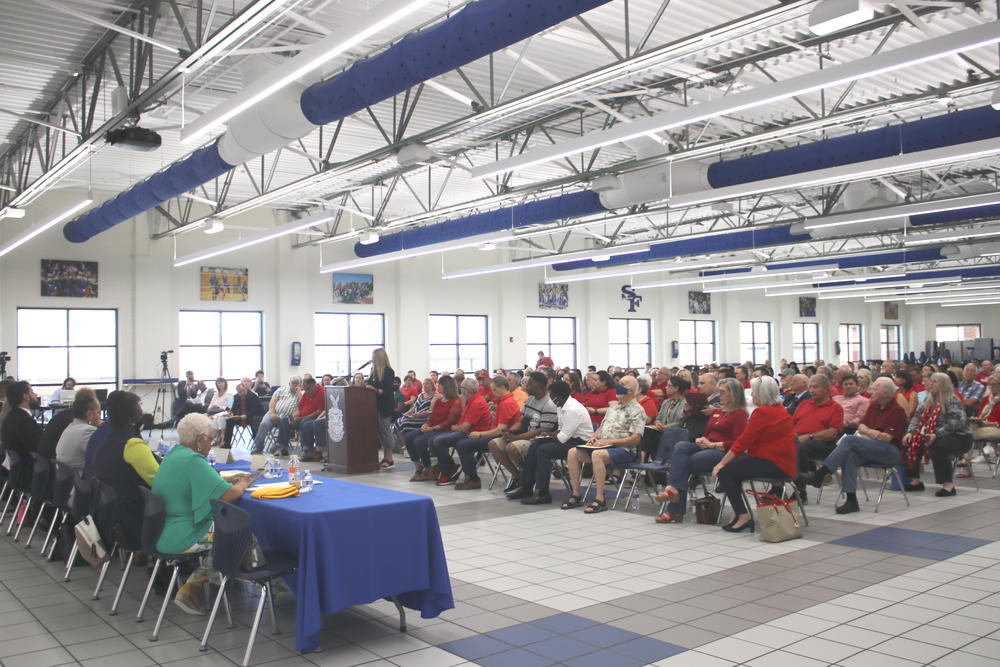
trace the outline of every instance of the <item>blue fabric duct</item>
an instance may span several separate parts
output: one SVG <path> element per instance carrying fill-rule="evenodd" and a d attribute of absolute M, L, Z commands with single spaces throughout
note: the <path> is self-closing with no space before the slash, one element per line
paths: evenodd
<path fill-rule="evenodd" d="M 708 179 L 711 186 L 717 188 L 887 157 L 973 141 L 1000 137 L 1000 112 L 989 106 L 986 106 L 833 138 L 713 164 L 708 168 Z"/>
<path fill-rule="evenodd" d="M 474 236 L 569 218 L 584 216 L 606 210 L 600 203 L 598 192 L 582 191 L 451 220 L 385 236 L 375 243 L 367 245 L 358 243 L 354 246 L 357 257 L 369 257 L 436 244 L 451 240 Z"/>
<path fill-rule="evenodd" d="M 479 0 L 468 5 L 448 19 L 425 30 L 407 36 L 397 44 L 371 59 L 359 62 L 340 75 L 309 87 L 302 95 L 301 106 L 305 117 L 314 124 L 323 125 L 343 118 L 423 82 L 514 44 L 554 25 L 606 3 L 611 0 Z"/>
<path fill-rule="evenodd" d="M 187 158 L 177 163 L 139 183 L 117 197 L 67 223 L 63 228 L 63 234 L 67 240 L 78 243 L 86 241 L 96 235 L 124 221 L 132 218 L 227 172 L 234 167 L 221 159 L 215 142 L 193 153 Z"/>
<path fill-rule="evenodd" d="M 925 214 L 910 216 L 910 224 L 915 226 L 937 224 L 941 224 L 983 218 L 1000 217 L 1000 205 L 987 205 L 977 207 L 934 213 Z"/>
<path fill-rule="evenodd" d="M 880 284 L 898 282 L 903 287 L 925 280 L 953 277 L 970 278 L 988 278 L 1000 275 L 1000 266 L 985 266 L 983 267 L 958 267 L 938 270 L 910 273 L 904 278 L 890 278 L 874 279 L 865 281 L 828 283 L 816 283 L 815 287 L 821 288 L 826 287 L 837 287 L 855 284 L 859 286 L 870 286 L 874 284 Z"/>
<path fill-rule="evenodd" d="M 772 271 L 835 264 L 841 269 L 863 268 L 873 266 L 893 265 L 911 262 L 923 262 L 944 259 L 939 248 L 926 248 L 904 251 L 858 256 L 839 259 L 830 259 L 820 258 L 813 260 L 768 265 L 768 269 Z M 704 271 L 701 275 L 706 276 L 745 273 L 750 269 L 731 269 L 723 270 Z M 766 278 L 768 272 L 762 272 L 759 277 Z"/>

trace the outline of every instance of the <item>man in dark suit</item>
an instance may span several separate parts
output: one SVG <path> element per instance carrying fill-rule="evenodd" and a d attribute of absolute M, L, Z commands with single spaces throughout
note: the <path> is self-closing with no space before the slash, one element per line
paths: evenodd
<path fill-rule="evenodd" d="M 22 472 L 21 485 L 28 488 L 31 484 L 33 465 L 31 454 L 37 452 L 42 429 L 32 415 L 32 411 L 40 407 L 40 400 L 29 383 L 22 381 L 8 385 L 6 392 L 6 400 L 12 408 L 0 425 L 0 440 L 6 450 L 16 452 L 22 461 Z"/>
<path fill-rule="evenodd" d="M 802 374 L 797 374 L 790 377 L 788 381 L 788 389 L 784 394 L 784 398 L 783 403 L 790 415 L 794 415 L 800 403 L 810 398 L 808 387 L 808 377 Z"/>
<path fill-rule="evenodd" d="M 251 432 L 255 435 L 261 419 L 267 411 L 260 397 L 254 392 L 248 389 L 247 385 L 241 381 L 236 387 L 236 393 L 231 410 L 231 415 L 227 418 L 224 436 L 224 444 L 227 448 L 231 446 L 232 436 L 234 429 L 245 418 L 247 423 L 251 428 Z"/>

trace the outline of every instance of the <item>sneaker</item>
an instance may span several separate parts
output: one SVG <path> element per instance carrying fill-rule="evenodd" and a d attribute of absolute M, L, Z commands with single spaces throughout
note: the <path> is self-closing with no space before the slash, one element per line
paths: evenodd
<path fill-rule="evenodd" d="M 380 464 L 380 468 L 383 470 L 389 470 L 394 469 L 395 465 L 394 461 L 382 461 Z"/>
<path fill-rule="evenodd" d="M 462 482 L 455 484 L 455 490 L 468 490 L 481 489 L 482 487 L 481 480 L 477 478 L 472 480 L 466 480 Z"/>
<path fill-rule="evenodd" d="M 504 489 L 504 493 L 509 493 L 514 491 L 520 487 L 520 481 L 518 477 L 511 477 Z"/>
<path fill-rule="evenodd" d="M 445 473 L 441 473 L 435 485 L 440 486 L 446 486 L 451 485 L 455 482 L 452 476 Z"/>
<path fill-rule="evenodd" d="M 174 604 L 185 613 L 190 615 L 199 616 L 207 615 L 207 610 L 192 595 L 179 592 L 174 600 Z"/>

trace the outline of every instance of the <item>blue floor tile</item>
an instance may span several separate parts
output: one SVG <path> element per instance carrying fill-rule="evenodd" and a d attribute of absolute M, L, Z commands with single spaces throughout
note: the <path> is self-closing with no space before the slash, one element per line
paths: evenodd
<path fill-rule="evenodd" d="M 599 647 L 608 647 L 618 644 L 640 637 L 640 635 L 614 626 L 606 625 L 599 625 L 568 634 L 567 636 L 578 639 Z"/>
<path fill-rule="evenodd" d="M 686 650 L 679 646 L 647 637 L 639 637 L 630 641 L 613 646 L 610 650 L 636 659 L 640 659 L 647 663 L 661 660 Z"/>
<path fill-rule="evenodd" d="M 556 661 L 563 661 L 593 652 L 595 647 L 591 644 L 579 640 L 566 637 L 555 637 L 527 645 L 525 649 Z"/>
<path fill-rule="evenodd" d="M 527 644 L 541 641 L 556 636 L 555 632 L 527 623 L 517 625 L 487 633 L 487 636 L 507 643 L 513 646 L 524 646 Z"/>
<path fill-rule="evenodd" d="M 938 560 L 943 560 L 990 543 L 989 541 L 928 531 L 912 530 L 888 526 L 873 529 L 835 540 L 830 543 L 840 545 Z"/>
<path fill-rule="evenodd" d="M 535 620 L 531 624 L 553 632 L 559 634 L 566 634 L 594 626 L 598 624 L 598 622 L 568 613 L 564 613 Z"/>
<path fill-rule="evenodd" d="M 646 660 L 642 659 L 633 658 L 607 650 L 602 650 L 565 661 L 563 664 L 573 667 L 640 667 L 646 664 Z"/>
<path fill-rule="evenodd" d="M 476 660 L 477 664 L 486 667 L 548 667 L 551 665 L 559 664 L 549 658 L 536 654 L 520 648 L 516 648 L 510 650 L 480 658 Z"/>
<path fill-rule="evenodd" d="M 476 636 L 445 643 L 438 647 L 468 660 L 476 660 L 483 657 L 509 650 L 514 647 L 506 643 L 488 636 Z"/>

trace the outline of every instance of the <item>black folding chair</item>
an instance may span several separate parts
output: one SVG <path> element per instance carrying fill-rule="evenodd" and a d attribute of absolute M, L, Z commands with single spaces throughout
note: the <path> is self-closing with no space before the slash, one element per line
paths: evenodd
<path fill-rule="evenodd" d="M 65 522 L 70 513 L 70 504 L 75 478 L 74 469 L 64 463 L 54 462 L 55 470 L 53 487 L 52 502 L 55 511 L 45 538 L 41 547 L 41 552 L 49 561 L 53 560 L 60 529 Z M 45 552 L 52 540 L 48 553 Z"/>
<path fill-rule="evenodd" d="M 110 485 L 94 477 L 92 481 L 93 487 L 93 501 L 91 513 L 94 517 L 95 525 L 103 543 L 111 557 L 102 565 L 92 597 L 93 600 L 98 600 L 102 586 L 108 570 L 118 550 L 117 532 L 116 528 L 119 518 L 117 493 Z"/>
<path fill-rule="evenodd" d="M 19 510 L 21 505 L 26 499 L 30 501 L 30 486 L 27 487 L 22 484 L 22 472 L 24 463 L 21 459 L 20 455 L 16 452 L 8 450 L 7 455 L 10 461 L 11 478 L 10 482 L 12 489 L 4 508 L 4 514 L 6 514 L 7 507 L 12 499 L 16 498 L 12 510 L 11 518 L 6 531 L 7 536 L 11 535 L 14 530 L 14 525 L 17 521 Z M 22 522 L 27 513 L 26 509 L 21 516 Z"/>
<path fill-rule="evenodd" d="M 30 549 L 36 531 L 43 519 L 46 508 L 53 507 L 53 480 L 54 470 L 53 461 L 33 453 L 33 471 L 31 496 L 33 501 L 38 503 L 37 513 L 27 540 L 24 547 Z M 51 520 L 55 521 L 55 511 Z M 15 534 L 15 542 L 17 537 Z"/>

